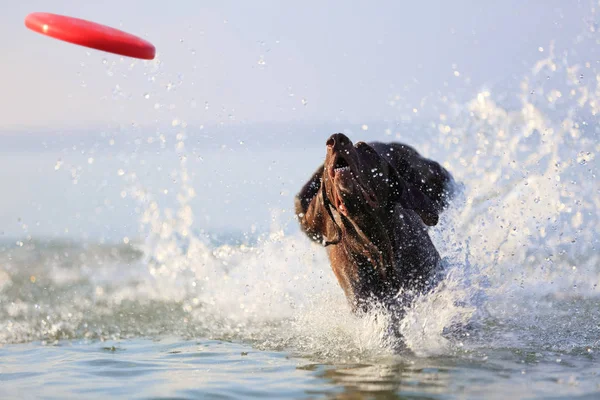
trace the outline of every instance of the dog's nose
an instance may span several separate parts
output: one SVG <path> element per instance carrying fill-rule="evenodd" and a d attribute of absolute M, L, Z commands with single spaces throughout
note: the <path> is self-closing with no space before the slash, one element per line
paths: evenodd
<path fill-rule="evenodd" d="M 341 150 L 350 146 L 352 146 L 352 142 L 347 136 L 342 133 L 337 133 L 332 135 L 331 135 L 329 139 L 327 140 L 326 145 L 329 149 L 337 151 Z"/>

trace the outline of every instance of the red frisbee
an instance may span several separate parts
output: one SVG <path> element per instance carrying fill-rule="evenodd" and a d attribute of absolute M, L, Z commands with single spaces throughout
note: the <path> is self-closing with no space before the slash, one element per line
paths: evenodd
<path fill-rule="evenodd" d="M 30 13 L 25 19 L 25 25 L 30 29 L 36 32 L 61 40 L 86 47 L 130 57 L 150 60 L 155 58 L 155 48 L 152 44 L 145 40 L 120 30 L 86 20 L 71 17 L 48 13 Z"/>

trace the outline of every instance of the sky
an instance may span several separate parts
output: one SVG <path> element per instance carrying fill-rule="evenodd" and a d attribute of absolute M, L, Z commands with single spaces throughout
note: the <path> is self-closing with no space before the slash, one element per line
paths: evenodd
<path fill-rule="evenodd" d="M 176 134 L 187 124 L 186 156 L 196 195 L 191 204 L 197 229 L 247 232 L 270 225 L 272 209 L 291 209 L 294 195 L 323 158 L 323 144 L 331 132 L 357 130 L 354 140 L 383 139 L 385 126 L 393 126 L 407 114 L 426 121 L 440 117 L 426 102 L 448 94 L 457 105 L 474 98 L 481 89 L 491 90 L 498 100 L 503 92 L 518 94 L 518 85 L 539 59 L 547 56 L 552 41 L 560 51 L 568 50 L 593 19 L 589 1 L 534 0 L 476 1 L 247 1 L 27 0 L 4 2 L 0 16 L 1 90 L 0 108 L 0 238 L 71 236 L 115 239 L 138 234 L 141 205 L 131 198 L 131 176 L 155 198 L 162 210 L 178 205 L 180 158 L 176 151 Z M 41 11 L 70 15 L 116 27 L 150 40 L 158 49 L 155 61 L 139 61 L 79 47 L 30 32 L 22 22 L 28 13 Z M 420 134 L 414 121 L 406 127 L 417 138 Z M 295 227 L 290 213 L 284 218 Z M 278 127 L 267 133 L 269 124 Z"/>
<path fill-rule="evenodd" d="M 360 122 L 395 118 L 398 107 L 417 108 L 423 98 L 445 92 L 470 96 L 483 87 L 504 86 L 522 75 L 540 55 L 539 48 L 548 48 L 550 40 L 571 40 L 585 27 L 584 20 L 589 13 L 588 2 L 551 0 L 541 1 L 354 1 L 170 1 L 106 1 L 45 0 L 7 2 L 0 16 L 0 49 L 4 55 L 0 68 L 4 92 L 0 99 L 0 132 L 24 131 L 46 129 L 100 127 L 117 124 L 149 126 L 175 117 L 196 125 L 342 121 Z M 86 49 L 41 36 L 24 28 L 23 17 L 34 11 L 54 12 L 92 20 L 139 35 L 156 44 L 159 62 L 143 62 Z"/>

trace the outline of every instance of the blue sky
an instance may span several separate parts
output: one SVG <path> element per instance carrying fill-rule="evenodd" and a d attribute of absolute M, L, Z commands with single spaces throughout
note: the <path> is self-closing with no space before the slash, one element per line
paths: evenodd
<path fill-rule="evenodd" d="M 7 1 L 0 14 L 0 38 L 2 90 L 0 110 L 0 186 L 5 192 L 0 198 L 0 238 L 26 235 L 122 238 L 138 233 L 137 204 L 122 192 L 131 189 L 118 172 L 136 173 L 142 185 L 154 194 L 163 207 L 176 205 L 179 186 L 171 176 L 179 167 L 179 157 L 174 151 L 177 128 L 162 129 L 185 120 L 192 128 L 186 146 L 196 197 L 192 205 L 197 226 L 209 230 L 248 230 L 255 225 L 263 228 L 270 224 L 270 209 L 291 209 L 293 196 L 323 157 L 323 144 L 328 134 L 344 130 L 355 140 L 386 139 L 383 130 L 408 114 L 422 118 L 420 122 L 439 119 L 434 108 L 422 101 L 449 94 L 459 106 L 483 88 L 492 90 L 497 101 L 506 92 L 516 99 L 518 85 L 540 58 L 546 57 L 551 41 L 561 53 L 569 49 L 592 18 L 589 2 L 549 0 L 541 1 L 300 1 L 87 1 Z M 38 11 L 66 14 L 114 26 L 146 38 L 155 44 L 159 55 L 154 62 L 137 61 L 60 42 L 29 31 L 22 23 L 26 14 Z M 424 139 L 414 123 L 408 123 L 402 140 Z M 278 128 L 266 133 L 264 122 L 283 125 L 287 136 Z M 361 129 L 362 123 L 371 126 L 368 132 Z M 289 212 L 285 217 L 295 227 Z"/>
<path fill-rule="evenodd" d="M 276 122 L 364 121 L 394 118 L 398 111 L 389 105 L 390 98 L 410 110 L 419 105 L 422 98 L 442 92 L 471 94 L 482 87 L 509 84 L 539 57 L 538 47 L 547 48 L 550 40 L 571 40 L 585 28 L 584 19 L 589 13 L 588 2 L 540 1 L 356 1 L 170 1 L 46 1 L 7 2 L 0 16 L 0 49 L 5 57 L 0 69 L 4 92 L 0 99 L 0 131 L 48 128 L 100 126 L 132 123 L 150 126 L 166 118 L 178 118 L 193 124 Z M 85 49 L 41 36 L 26 29 L 23 24 L 24 16 L 33 11 L 55 12 L 94 20 L 143 36 L 156 45 L 161 63 L 160 75 L 152 85 L 145 74 L 152 68 L 139 62 L 129 71 L 131 60 Z M 168 117 L 155 109 L 157 103 L 170 111 Z"/>

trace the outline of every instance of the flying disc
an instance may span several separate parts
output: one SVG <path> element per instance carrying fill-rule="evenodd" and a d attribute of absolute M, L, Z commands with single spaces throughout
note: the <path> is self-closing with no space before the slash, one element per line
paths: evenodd
<path fill-rule="evenodd" d="M 155 57 L 155 47 L 147 41 L 138 37 L 120 30 L 82 19 L 48 13 L 30 13 L 25 19 L 25 25 L 32 30 L 50 37 L 71 43 L 95 49 L 130 57 L 150 60 Z"/>

